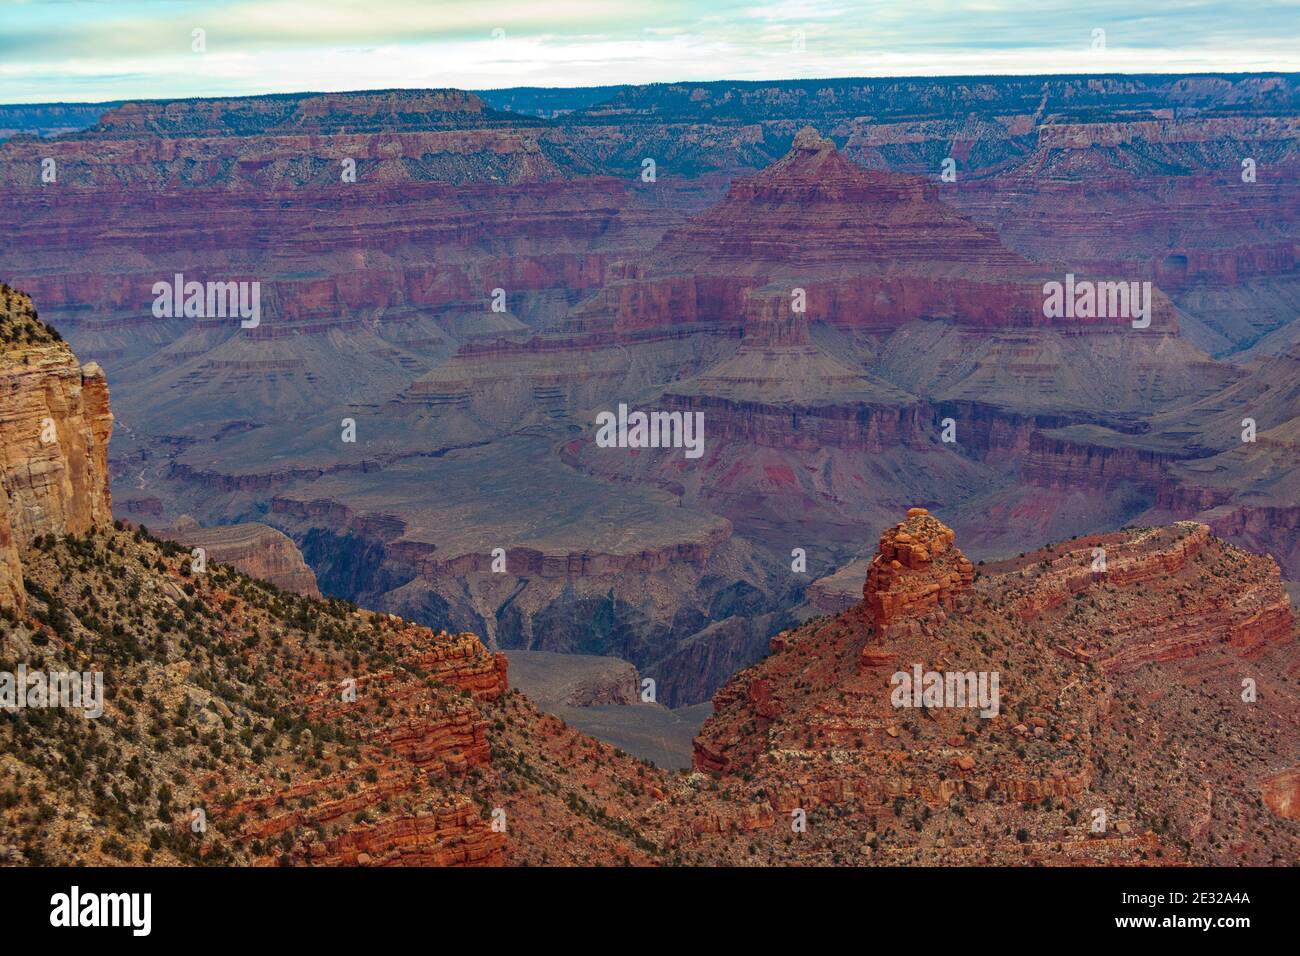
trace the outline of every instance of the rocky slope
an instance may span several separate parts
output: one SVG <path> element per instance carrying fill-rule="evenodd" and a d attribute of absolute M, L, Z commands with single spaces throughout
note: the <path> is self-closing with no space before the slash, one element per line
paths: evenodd
<path fill-rule="evenodd" d="M 593 808 L 649 770 L 571 731 L 507 690 L 505 658 L 488 653 L 473 635 L 440 633 L 343 604 L 298 597 L 214 563 L 206 574 L 190 574 L 190 554 L 179 546 L 113 528 L 62 538 L 43 536 L 24 553 L 30 591 L 29 615 L 11 615 L 2 626 L 5 664 L 104 671 L 105 715 L 92 721 L 70 711 L 21 711 L 6 718 L 0 741 L 7 862 L 353 865 L 496 865 L 507 863 L 647 861 L 618 818 L 604 821 Z M 551 754 L 576 751 L 608 770 L 610 779 L 588 787 L 545 765 Z M 492 811 L 503 809 L 505 829 L 494 829 Z M 580 791 L 592 809 L 573 803 Z"/>
<path fill-rule="evenodd" d="M 1276 863 L 1296 859 L 1300 844 L 1278 771 L 1296 765 L 1296 623 L 1275 563 L 1228 546 L 1194 523 L 1075 540 L 971 573 L 945 526 L 917 508 L 906 521 L 884 533 L 859 606 L 774 637 L 770 657 L 738 674 L 714 697 L 715 711 L 696 742 L 696 767 L 766 799 L 773 817 L 815 807 L 819 823 L 861 846 L 870 860 L 900 862 L 989 862 L 1004 852 L 1037 862 L 1137 860 Z M 944 673 L 999 675 L 996 714 L 940 696 L 917 709 L 897 697 L 898 677 L 914 670 Z M 1261 694 L 1244 703 L 1244 675 Z M 959 579 L 941 568 L 945 554 Z"/>

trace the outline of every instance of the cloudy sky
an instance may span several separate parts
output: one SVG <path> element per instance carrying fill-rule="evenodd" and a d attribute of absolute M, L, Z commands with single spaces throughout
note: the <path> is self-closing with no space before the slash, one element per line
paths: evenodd
<path fill-rule="evenodd" d="M 964 0 L 855 0 L 331 0 L 0 0 L 0 103 L 75 101 L 402 87 L 490 88 L 522 85 L 573 86 L 663 81 L 893 75 L 1300 70 L 1300 0 Z"/>

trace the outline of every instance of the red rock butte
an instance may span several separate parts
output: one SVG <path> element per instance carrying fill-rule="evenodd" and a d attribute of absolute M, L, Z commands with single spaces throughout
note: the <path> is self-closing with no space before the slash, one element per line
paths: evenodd
<path fill-rule="evenodd" d="M 910 508 L 906 520 L 882 533 L 878 552 L 870 564 L 864 590 L 864 609 L 876 636 L 919 630 L 922 621 L 927 619 L 942 620 L 945 613 L 962 607 L 970 593 L 973 579 L 973 565 L 954 545 L 954 532 L 923 508 Z M 871 653 L 871 644 L 864 651 L 864 657 Z"/>

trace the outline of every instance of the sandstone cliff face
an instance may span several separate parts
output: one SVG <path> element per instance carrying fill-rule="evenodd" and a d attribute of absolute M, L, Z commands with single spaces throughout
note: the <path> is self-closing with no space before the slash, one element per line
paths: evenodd
<path fill-rule="evenodd" d="M 95 362 L 82 367 L 68 347 L 38 319 L 30 298 L 3 285 L 0 289 L 0 395 L 4 399 L 0 414 L 0 601 L 21 601 L 22 587 L 17 554 L 39 534 L 81 534 L 111 524 L 111 497 L 108 484 L 108 446 L 113 420 L 104 373 Z"/>
<path fill-rule="evenodd" d="M 254 523 L 201 528 L 191 520 L 181 521 L 162 535 L 192 548 L 199 547 L 205 549 L 207 561 L 230 564 L 249 576 L 266 580 L 285 590 L 316 597 L 320 596 L 314 573 L 306 564 L 300 550 L 288 536 L 270 526 Z"/>

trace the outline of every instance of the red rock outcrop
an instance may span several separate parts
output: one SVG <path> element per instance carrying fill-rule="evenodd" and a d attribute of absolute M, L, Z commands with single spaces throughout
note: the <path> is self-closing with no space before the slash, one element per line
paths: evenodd
<path fill-rule="evenodd" d="M 956 610 L 967 600 L 973 577 L 973 566 L 953 544 L 954 532 L 935 518 L 924 508 L 912 508 L 907 511 L 907 519 L 882 534 L 878 551 L 869 567 L 864 592 L 866 614 L 876 634 L 887 634 L 899 627 L 915 627 L 919 620 Z"/>
<path fill-rule="evenodd" d="M 338 838 L 322 844 L 313 844 L 308 851 L 311 865 L 399 866 L 404 867 L 449 866 L 500 866 L 508 862 L 507 833 L 494 830 L 481 816 L 477 807 L 469 799 L 461 798 L 447 807 L 387 820 L 375 825 L 351 829 Z"/>
<path fill-rule="evenodd" d="M 1294 631 L 1294 616 L 1275 561 L 1241 554 L 1242 566 L 1229 587 L 1212 580 L 1190 596 L 1179 589 L 1176 601 L 1163 608 L 1153 606 L 1135 614 L 1125 601 L 1100 633 L 1072 635 L 1071 642 L 1058 646 L 1058 651 L 1095 664 L 1104 671 L 1123 673 L 1151 663 L 1191 658 L 1223 643 L 1244 654 L 1256 654 L 1268 646 L 1286 641 Z M 1226 546 L 1212 535 L 1208 525 L 1184 521 L 1169 527 L 1133 533 L 1091 536 L 1041 561 L 1029 587 L 1016 586 L 1012 603 L 1023 620 L 1033 622 L 1048 611 L 1059 611 L 1098 592 L 1147 586 L 1188 574 L 1193 562 L 1221 561 L 1220 553 Z"/>

